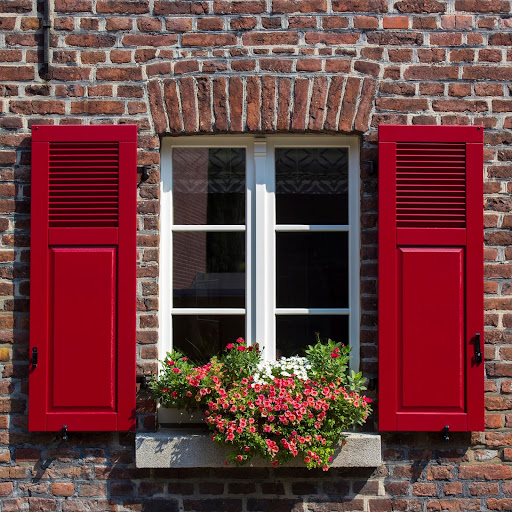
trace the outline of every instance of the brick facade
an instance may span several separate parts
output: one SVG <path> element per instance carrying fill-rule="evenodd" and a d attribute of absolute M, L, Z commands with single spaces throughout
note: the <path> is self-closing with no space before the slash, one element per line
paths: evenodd
<path fill-rule="evenodd" d="M 54 0 L 51 35 L 51 80 L 42 80 L 42 3 L 31 0 L 2 0 L 0 8 L 0 346 L 0 510 L 63 511 L 243 511 L 373 511 L 512 510 L 512 213 L 512 98 L 512 6 L 510 0 L 176 0 Z M 348 133 L 362 136 L 361 197 L 361 293 L 362 312 L 361 345 L 362 368 L 368 376 L 376 375 L 377 273 L 377 126 L 382 123 L 437 124 L 482 124 L 485 128 L 485 184 L 486 432 L 453 435 L 447 443 L 437 434 L 411 433 L 383 434 L 383 465 L 375 470 L 332 470 L 325 474 L 293 469 L 135 470 L 133 434 L 72 433 L 66 443 L 53 433 L 27 433 L 29 259 L 30 225 L 30 128 L 32 124 L 136 123 L 139 127 L 139 164 L 150 167 L 150 179 L 139 187 L 138 220 L 138 373 L 155 373 L 157 359 L 159 166 L 160 136 L 207 133 Z M 151 429 L 154 422 L 154 404 L 142 390 L 138 402 L 138 429 Z M 81 364 L 89 364 L 94 379 L 94 357 L 88 353 Z"/>

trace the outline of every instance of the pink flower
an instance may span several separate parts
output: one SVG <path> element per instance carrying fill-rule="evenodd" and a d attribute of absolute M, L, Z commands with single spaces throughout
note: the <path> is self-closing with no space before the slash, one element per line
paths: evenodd
<path fill-rule="evenodd" d="M 173 371 L 175 373 L 180 373 L 180 370 L 177 368 L 173 368 L 172 372 Z"/>
<path fill-rule="evenodd" d="M 241 337 L 239 337 L 236 341 L 238 342 L 236 343 L 243 344 L 245 343 L 245 340 Z"/>
<path fill-rule="evenodd" d="M 237 458 L 238 461 L 242 461 L 243 460 L 243 456 L 242 455 L 238 455 Z"/>
<path fill-rule="evenodd" d="M 240 351 L 246 351 L 246 347 L 242 345 L 238 345 L 240 346 L 237 346 L 237 350 Z"/>
<path fill-rule="evenodd" d="M 228 350 L 233 348 L 234 346 L 234 344 L 232 343 L 230 343 L 226 345 L 226 347 Z"/>
<path fill-rule="evenodd" d="M 173 361 L 169 361 L 166 363 L 170 366 L 176 365 L 175 364 L 175 362 Z"/>
<path fill-rule="evenodd" d="M 183 357 L 183 361 L 187 361 L 189 359 L 187 357 Z"/>
<path fill-rule="evenodd" d="M 339 353 L 335 352 L 332 352 L 331 354 L 331 358 L 337 358 L 339 357 Z"/>
<path fill-rule="evenodd" d="M 247 452 L 251 451 L 250 450 L 250 447 L 248 446 L 247 446 L 243 449 Z"/>

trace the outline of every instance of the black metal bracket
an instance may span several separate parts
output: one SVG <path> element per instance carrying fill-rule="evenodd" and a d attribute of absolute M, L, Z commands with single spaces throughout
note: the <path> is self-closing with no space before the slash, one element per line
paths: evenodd
<path fill-rule="evenodd" d="M 136 378 L 136 383 L 140 384 L 140 389 L 147 389 L 150 381 L 154 378 L 150 375 L 138 375 Z"/>
<path fill-rule="evenodd" d="M 32 368 L 36 368 L 38 363 L 38 351 L 37 347 L 33 347 L 30 362 L 32 364 Z"/>
<path fill-rule="evenodd" d="M 149 170 L 148 166 L 139 166 L 138 168 L 140 175 L 140 180 L 139 185 L 148 180 L 150 176 Z"/>
<path fill-rule="evenodd" d="M 443 440 L 448 441 L 450 440 L 449 431 L 449 425 L 445 425 L 441 432 L 441 437 L 442 435 Z"/>
<path fill-rule="evenodd" d="M 68 434 L 67 425 L 63 425 L 61 432 L 62 432 L 62 440 L 64 441 L 68 441 Z"/>
<path fill-rule="evenodd" d="M 474 346 L 475 350 L 475 360 L 477 364 L 482 363 L 483 358 L 482 357 L 481 346 L 480 333 L 476 333 L 475 336 L 475 342 Z"/>

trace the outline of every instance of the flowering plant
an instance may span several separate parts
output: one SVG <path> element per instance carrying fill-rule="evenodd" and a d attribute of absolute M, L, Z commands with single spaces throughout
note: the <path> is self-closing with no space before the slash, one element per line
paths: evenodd
<path fill-rule="evenodd" d="M 307 468 L 321 467 L 327 471 L 339 441 L 344 441 L 343 431 L 363 424 L 371 412 L 370 399 L 361 394 L 364 389 L 362 373 L 348 372 L 350 348 L 329 339 L 325 345 L 318 338 L 316 344 L 307 348 L 305 357 L 282 358 L 278 361 L 261 362 L 261 353 L 257 345 L 247 346 L 241 337 L 235 343 L 229 343 L 222 355 L 213 357 L 206 365 L 194 367 L 182 354 L 174 351 L 167 355 L 159 380 L 151 383 L 152 391 L 165 407 L 172 405 L 191 410 L 203 410 L 214 442 L 232 447 L 227 460 L 239 466 L 247 463 L 256 455 L 268 460 L 275 466 L 295 457 L 301 457 Z"/>

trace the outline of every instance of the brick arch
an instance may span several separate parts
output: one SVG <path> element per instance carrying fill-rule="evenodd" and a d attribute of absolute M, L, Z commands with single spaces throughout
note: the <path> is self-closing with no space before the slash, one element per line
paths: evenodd
<path fill-rule="evenodd" d="M 249 76 L 190 76 L 165 79 L 155 79 L 148 82 L 148 91 L 154 127 L 157 134 L 230 133 L 311 132 L 342 133 L 365 132 L 369 129 L 371 113 L 374 106 L 378 81 L 372 78 L 333 74 L 325 75 L 292 77 L 271 75 Z"/>

